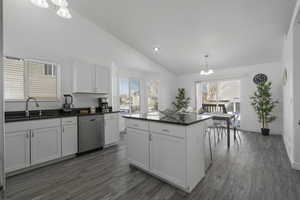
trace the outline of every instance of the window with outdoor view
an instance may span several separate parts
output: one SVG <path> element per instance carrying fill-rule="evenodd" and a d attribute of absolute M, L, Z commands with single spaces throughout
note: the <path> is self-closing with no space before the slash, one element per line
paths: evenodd
<path fill-rule="evenodd" d="M 226 108 L 227 112 L 235 112 L 239 113 L 240 111 L 240 80 L 222 80 L 218 81 L 210 81 L 200 82 L 196 83 L 197 95 L 196 94 L 197 100 L 197 109 L 199 109 L 202 105 L 203 104 L 224 104 Z"/>
<path fill-rule="evenodd" d="M 123 78 L 120 78 L 119 83 L 119 89 L 120 107 L 120 111 L 126 113 L 136 113 L 140 112 L 140 80 Z"/>

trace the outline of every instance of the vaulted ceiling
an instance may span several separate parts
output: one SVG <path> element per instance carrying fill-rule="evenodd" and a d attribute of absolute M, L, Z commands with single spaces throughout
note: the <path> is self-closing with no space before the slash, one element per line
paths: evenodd
<path fill-rule="evenodd" d="M 235 67 L 270 62 L 279 61 L 281 56 L 283 36 L 287 30 L 293 11 L 296 0 L 191 0 L 73 0 L 69 4 L 74 10 L 94 23 L 117 37 L 159 64 L 178 74 L 185 73 L 190 73 L 200 71 L 203 53 L 209 53 L 209 63 L 213 69 Z M 160 46 L 160 53 L 153 53 L 153 46 Z"/>

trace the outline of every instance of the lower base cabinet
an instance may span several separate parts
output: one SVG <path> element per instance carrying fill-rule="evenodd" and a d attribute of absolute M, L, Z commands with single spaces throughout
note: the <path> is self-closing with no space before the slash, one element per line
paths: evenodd
<path fill-rule="evenodd" d="M 185 153 L 185 140 L 182 138 L 173 137 L 159 134 L 151 133 L 150 150 L 150 170 L 154 173 L 161 177 L 174 183 L 180 186 L 184 187 L 186 182 L 186 176 Z"/>
<path fill-rule="evenodd" d="M 21 169 L 30 166 L 30 144 L 29 131 L 19 131 L 15 132 L 11 132 L 6 134 L 5 137 L 5 172 L 9 172 Z"/>
<path fill-rule="evenodd" d="M 66 118 L 62 119 L 62 154 L 63 158 L 65 156 L 73 155 L 77 153 L 78 153 L 78 136 L 77 132 L 78 127 L 77 126 L 77 118 L 73 117 L 74 118 Z"/>
<path fill-rule="evenodd" d="M 149 167 L 149 133 L 146 131 L 136 129 L 128 128 L 127 129 L 126 133 L 127 135 L 127 141 L 128 145 L 127 146 L 127 156 L 128 158 L 130 163 L 134 164 L 139 167 L 144 169 L 148 169 Z"/>
<path fill-rule="evenodd" d="M 119 113 L 114 113 L 110 114 L 105 114 L 104 119 L 105 117 L 105 123 L 104 121 L 105 127 L 105 134 L 104 138 L 105 146 L 110 146 L 110 145 L 118 143 L 120 137 L 119 124 Z"/>
<path fill-rule="evenodd" d="M 31 165 L 39 164 L 45 162 L 56 159 L 60 157 L 61 157 L 61 134 L 60 127 L 52 127 L 50 128 L 46 128 L 42 129 L 34 130 L 31 131 Z"/>
<path fill-rule="evenodd" d="M 149 171 L 154 174 L 179 186 L 185 187 L 186 181 L 186 148 L 185 139 L 147 131 L 138 129 L 130 128 L 126 128 L 127 146 L 127 157 L 130 163 L 145 170 Z"/>
<path fill-rule="evenodd" d="M 38 121 L 13 122 L 5 124 L 5 172 L 7 173 L 19 170 L 59 158 L 77 153 L 77 117 L 72 117 L 72 118 L 37 120 Z"/>
<path fill-rule="evenodd" d="M 205 175 L 204 143 L 203 135 L 206 125 L 202 122 L 188 126 L 173 125 L 161 123 L 143 121 L 141 120 L 126 119 L 127 156 L 129 163 L 174 185 L 187 192 L 191 192 Z"/>

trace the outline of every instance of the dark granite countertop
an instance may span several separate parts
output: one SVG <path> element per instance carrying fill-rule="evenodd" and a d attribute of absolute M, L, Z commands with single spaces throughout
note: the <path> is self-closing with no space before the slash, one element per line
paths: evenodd
<path fill-rule="evenodd" d="M 97 111 L 96 113 L 92 113 L 82 114 L 80 113 L 80 109 L 75 109 L 71 112 L 65 112 L 62 110 L 58 109 L 56 110 L 42 110 L 42 116 L 39 116 L 39 111 L 30 111 L 30 117 L 26 117 L 24 111 L 17 111 L 9 112 L 5 112 L 5 123 L 14 122 L 24 121 L 35 120 L 51 119 L 56 118 L 60 118 L 71 117 L 82 116 L 97 115 L 101 115 L 114 113 L 118 113 L 120 111 L 113 111 L 106 113 L 101 112 Z M 88 109 L 83 109 L 86 110 Z"/>
<path fill-rule="evenodd" d="M 180 114 L 173 114 L 170 116 L 166 116 L 165 114 L 159 113 L 142 113 L 138 114 L 131 114 L 123 115 L 124 118 L 128 118 L 141 120 L 152 121 L 157 122 L 174 124 L 179 125 L 183 125 L 187 126 L 212 118 L 212 116 L 210 115 L 193 113 L 185 114 L 184 115 Z"/>

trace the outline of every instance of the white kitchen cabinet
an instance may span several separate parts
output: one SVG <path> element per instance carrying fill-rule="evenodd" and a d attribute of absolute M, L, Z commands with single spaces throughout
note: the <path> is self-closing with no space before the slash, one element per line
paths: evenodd
<path fill-rule="evenodd" d="M 73 88 L 73 92 L 77 92 L 88 93 L 95 92 L 95 68 L 93 65 L 80 63 L 76 63 L 74 66 Z"/>
<path fill-rule="evenodd" d="M 183 187 L 185 186 L 186 179 L 185 148 L 185 141 L 183 138 L 179 138 L 171 136 L 161 134 L 151 133 L 150 146 L 150 171 L 158 175 L 163 178 Z"/>
<path fill-rule="evenodd" d="M 110 141 L 113 145 L 113 143 L 117 143 L 118 142 L 120 138 L 119 123 L 119 118 L 114 119 L 110 120 L 111 122 L 110 121 L 111 131 Z"/>
<path fill-rule="evenodd" d="M 109 93 L 110 73 L 109 69 L 104 67 L 96 66 L 95 71 L 95 82 L 96 92 L 99 93 Z"/>
<path fill-rule="evenodd" d="M 104 130 L 105 135 L 104 139 L 105 143 L 106 146 L 111 144 L 112 143 L 111 138 L 112 140 L 112 136 L 111 136 L 113 132 L 112 128 L 113 129 L 112 125 L 113 127 L 113 120 L 107 119 L 105 121 L 105 132 Z"/>
<path fill-rule="evenodd" d="M 45 128 L 32 130 L 31 133 L 31 165 L 37 164 L 52 160 L 61 157 L 61 132 L 60 127 L 52 127 L 48 128 Z"/>
<path fill-rule="evenodd" d="M 110 72 L 109 68 L 93 65 L 85 63 L 76 63 L 73 68 L 73 73 L 74 71 L 73 78 L 73 92 L 76 93 L 109 93 L 110 89 Z"/>
<path fill-rule="evenodd" d="M 187 192 L 191 192 L 205 175 L 204 142 L 203 137 L 206 125 L 203 120 L 186 126 L 166 123 L 143 120 L 139 120 L 132 118 L 126 118 L 127 142 L 128 155 L 127 155 L 129 163 L 142 169 L 149 173 L 161 178 L 166 181 L 171 183 L 181 189 Z"/>
<path fill-rule="evenodd" d="M 78 133 L 77 124 L 77 118 L 75 117 L 71 118 L 63 118 L 62 121 L 62 157 L 75 154 L 78 152 L 78 136 L 77 131 Z"/>
<path fill-rule="evenodd" d="M 110 145 L 110 138 L 111 132 L 110 134 L 111 130 L 111 127 L 110 129 L 111 125 L 110 120 L 106 119 L 104 123 L 105 123 L 104 134 L 104 145 L 106 146 Z"/>
<path fill-rule="evenodd" d="M 148 170 L 149 168 L 149 131 L 139 130 L 140 129 L 127 128 L 127 135 L 126 133 L 127 141 L 127 157 L 129 162 L 141 168 Z"/>
<path fill-rule="evenodd" d="M 30 165 L 30 144 L 29 131 L 19 131 L 17 132 L 7 132 L 5 135 L 5 172 L 9 172 L 27 167 Z"/>
<path fill-rule="evenodd" d="M 119 113 L 114 113 L 112 114 L 105 114 L 105 134 L 105 144 L 106 146 L 110 145 L 115 144 L 119 141 L 120 136 L 119 125 Z"/>

